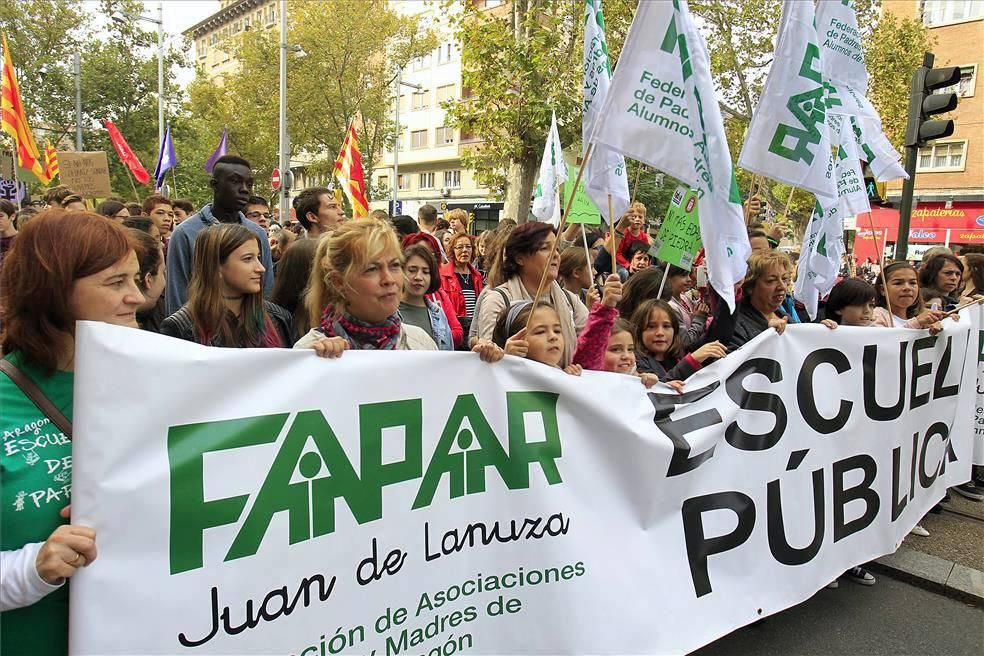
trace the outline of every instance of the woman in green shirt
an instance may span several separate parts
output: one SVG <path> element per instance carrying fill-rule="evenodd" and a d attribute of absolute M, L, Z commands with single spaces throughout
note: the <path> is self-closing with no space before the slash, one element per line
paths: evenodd
<path fill-rule="evenodd" d="M 96 558 L 95 531 L 89 527 L 65 523 L 71 498 L 72 438 L 55 425 L 59 422 L 41 410 L 5 371 L 0 374 L 0 433 L 4 442 L 0 455 L 0 566 L 3 572 L 0 595 L 0 654 L 66 655 L 68 646 L 68 592 L 65 580 Z M 0 344 L 6 361 L 35 384 L 56 409 L 70 421 L 72 414 L 75 322 L 86 320 L 136 327 L 136 310 L 145 300 L 136 284 L 140 267 L 125 228 L 97 214 L 52 210 L 39 215 L 22 232 L 5 258 L 0 280 L 0 318 L 3 328 Z"/>

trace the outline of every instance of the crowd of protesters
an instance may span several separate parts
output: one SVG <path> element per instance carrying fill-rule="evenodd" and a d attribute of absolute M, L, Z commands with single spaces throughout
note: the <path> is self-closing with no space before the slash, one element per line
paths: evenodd
<path fill-rule="evenodd" d="M 469 351 L 490 364 L 512 355 L 576 375 L 590 369 L 634 377 L 647 388 L 664 381 L 680 390 L 686 378 L 771 329 L 781 334 L 789 323 L 811 321 L 790 294 L 794 262 L 777 248 L 781 234 L 752 225 L 748 234 L 754 248 L 733 314 L 707 284 L 699 258 L 692 271 L 652 261 L 645 206 L 634 202 L 610 233 L 575 225 L 560 234 L 547 223 L 502 220 L 496 229 L 471 236 L 466 212 L 454 209 L 441 218 L 433 205 L 421 206 L 417 218 L 376 212 L 368 219 L 346 220 L 335 193 L 320 187 L 305 190 L 292 201 L 297 224 L 276 221 L 266 200 L 253 194 L 252 166 L 240 157 L 224 156 L 216 162 L 211 177 L 212 201 L 197 210 L 187 201 L 151 195 L 138 205 L 108 198 L 89 213 L 82 198 L 61 186 L 48 190 L 43 209 L 0 202 L 0 316 L 5 367 L 0 381 L 6 451 L 2 455 L 2 568 L 0 642 L 5 653 L 60 654 L 66 651 L 68 604 L 66 580 L 98 557 L 94 530 L 70 523 L 70 468 L 56 472 L 38 462 L 70 462 L 75 321 L 90 320 L 142 329 L 208 346 L 311 349 L 324 358 L 341 358 L 348 349 Z M 822 303 L 819 321 L 833 330 L 842 325 L 939 330 L 948 313 L 961 304 L 984 298 L 984 254 L 956 256 L 944 249 L 931 254 L 919 267 L 895 261 L 874 272 L 869 262 L 859 277 L 844 277 Z M 953 491 L 978 502 L 984 497 L 972 481 Z M 868 586 L 876 579 L 860 566 L 845 575 Z M 44 499 L 26 492 L 48 489 Z"/>

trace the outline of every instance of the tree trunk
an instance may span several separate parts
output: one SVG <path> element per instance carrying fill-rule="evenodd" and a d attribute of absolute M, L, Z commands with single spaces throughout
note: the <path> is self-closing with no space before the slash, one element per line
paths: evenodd
<path fill-rule="evenodd" d="M 507 174 L 506 183 L 506 194 L 504 202 L 503 217 L 515 219 L 519 223 L 524 223 L 530 218 L 530 210 L 537 172 L 537 162 L 528 160 L 511 160 Z"/>

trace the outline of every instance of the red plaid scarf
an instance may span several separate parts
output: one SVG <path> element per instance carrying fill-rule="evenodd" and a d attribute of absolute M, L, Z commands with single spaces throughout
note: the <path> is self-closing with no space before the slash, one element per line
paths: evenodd
<path fill-rule="evenodd" d="M 401 327 L 401 320 L 399 313 L 395 313 L 380 324 L 372 324 L 358 319 L 346 313 L 336 316 L 332 306 L 327 306 L 323 314 L 320 327 L 320 331 L 327 337 L 343 337 L 349 344 L 351 348 L 361 350 L 393 350 L 397 348 Z"/>

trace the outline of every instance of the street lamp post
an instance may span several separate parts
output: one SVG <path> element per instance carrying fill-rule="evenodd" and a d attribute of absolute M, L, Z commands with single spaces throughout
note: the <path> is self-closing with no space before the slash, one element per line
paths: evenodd
<path fill-rule="evenodd" d="M 418 91 L 422 90 L 422 85 L 402 81 L 402 67 L 398 66 L 396 74 L 395 125 L 395 132 L 393 150 L 393 170 L 392 205 L 391 212 L 395 215 L 397 209 L 399 177 L 398 161 L 401 131 L 400 124 L 400 94 L 401 86 L 412 88 Z"/>
<path fill-rule="evenodd" d="M 279 204 L 281 220 L 285 226 L 289 219 L 289 196 L 288 181 L 291 176 L 288 175 L 289 163 L 287 125 L 287 63 L 288 49 L 287 38 L 288 34 L 287 23 L 287 0 L 280 0 L 280 45 L 279 108 L 279 167 L 281 174 L 280 200 Z"/>
<path fill-rule="evenodd" d="M 114 22 L 125 23 L 127 18 L 135 20 L 140 20 L 157 25 L 158 29 L 158 123 L 159 143 L 163 144 L 165 126 L 164 119 L 164 42 L 163 19 L 163 2 L 158 2 L 157 18 L 118 11 L 113 13 L 110 17 Z"/>

